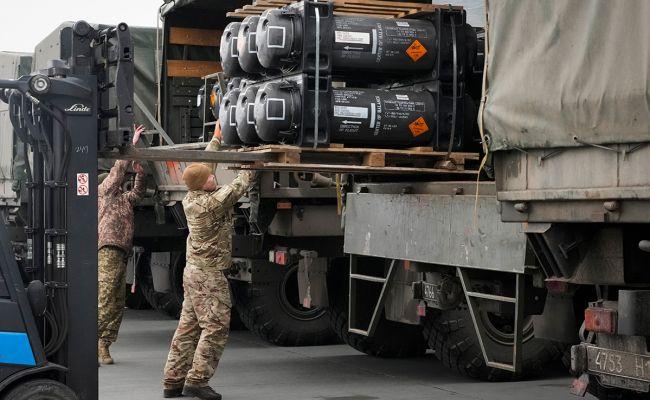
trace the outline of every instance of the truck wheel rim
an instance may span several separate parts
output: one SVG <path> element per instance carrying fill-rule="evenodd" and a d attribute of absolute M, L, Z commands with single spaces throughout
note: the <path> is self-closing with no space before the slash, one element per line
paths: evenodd
<path fill-rule="evenodd" d="M 479 313 L 484 326 L 486 334 L 495 342 L 505 346 L 512 346 L 514 342 L 514 334 L 513 330 L 514 326 L 514 318 L 507 317 L 505 318 L 493 313 L 483 311 Z M 534 338 L 534 331 L 533 320 L 531 316 L 524 317 L 523 326 L 523 336 L 522 344 Z"/>

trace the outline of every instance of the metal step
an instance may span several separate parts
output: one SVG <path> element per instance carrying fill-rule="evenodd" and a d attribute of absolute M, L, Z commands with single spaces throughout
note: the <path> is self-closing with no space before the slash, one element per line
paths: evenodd
<path fill-rule="evenodd" d="M 396 260 L 392 260 L 386 275 L 386 277 L 380 277 L 360 274 L 356 272 L 357 261 L 357 256 L 352 255 L 350 259 L 349 294 L 349 307 L 348 330 L 349 332 L 365 336 L 371 336 L 373 335 L 379 321 L 379 317 L 387 295 L 387 289 L 396 270 L 395 266 Z M 369 323 L 367 327 L 360 327 L 358 322 L 356 306 L 357 293 L 355 281 L 367 281 L 383 285 L 377 300 Z"/>
<path fill-rule="evenodd" d="M 465 293 L 468 306 L 473 323 L 476 331 L 479 344 L 483 354 L 486 365 L 490 367 L 508 371 L 514 373 L 520 373 L 522 369 L 522 352 L 523 330 L 523 301 L 525 283 L 523 274 L 516 273 L 515 290 L 515 297 L 508 297 L 473 291 L 468 269 L 458 268 L 457 270 Z M 482 319 L 478 316 L 479 308 L 478 299 L 489 300 L 513 304 L 515 305 L 514 338 L 514 342 L 512 348 L 512 363 L 508 364 L 491 360 L 485 345 L 485 328 Z"/>

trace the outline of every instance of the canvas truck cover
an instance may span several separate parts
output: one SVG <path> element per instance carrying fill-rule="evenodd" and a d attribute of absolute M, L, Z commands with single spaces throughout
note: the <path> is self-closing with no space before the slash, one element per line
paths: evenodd
<path fill-rule="evenodd" d="M 0 201 L 4 204 L 15 204 L 17 197 L 17 193 L 13 190 L 18 188 L 17 181 L 21 181 L 25 176 L 25 169 L 23 145 L 15 135 L 13 129 L 9 116 L 8 108 L 7 104 L 0 102 Z M 30 73 L 32 61 L 32 54 L 8 52 L 0 52 L 0 79 L 15 79 Z"/>
<path fill-rule="evenodd" d="M 156 34 L 157 28 L 129 26 L 134 46 L 133 52 L 134 56 L 134 91 L 152 115 L 156 116 L 157 91 Z M 64 22 L 38 44 L 35 49 L 35 55 L 32 70 L 35 71 L 45 68 L 51 59 L 58 59 L 62 57 L 60 33 L 63 29 L 73 26 L 73 22 Z M 136 124 L 146 124 L 149 128 L 153 128 L 151 123 L 147 120 L 140 107 L 136 105 L 134 113 Z M 98 27 L 108 27 L 109 25 L 92 23 L 92 25 Z"/>
<path fill-rule="evenodd" d="M 223 16 L 225 19 L 225 12 L 232 11 L 248 3 L 249 5 L 253 1 L 239 0 L 221 0 L 217 1 L 213 0 L 174 0 L 172 1 L 165 1 L 161 8 L 161 15 L 164 17 L 183 8 L 190 7 L 196 9 L 202 9 L 208 12 L 212 11 L 213 13 L 217 8 L 223 10 Z"/>
<path fill-rule="evenodd" d="M 130 26 L 134 47 L 134 92 L 142 101 L 151 115 L 156 116 L 158 90 L 157 82 L 158 78 L 157 74 L 158 64 L 156 61 L 157 53 L 157 44 L 156 35 L 158 31 L 156 28 L 144 27 L 136 27 Z M 146 118 L 140 107 L 136 105 L 135 110 L 135 122 L 138 124 L 145 124 L 148 128 L 153 129 L 152 123 Z"/>
<path fill-rule="evenodd" d="M 133 41 L 134 69 L 134 94 L 138 96 L 147 110 L 152 116 L 156 116 L 157 96 L 157 70 L 158 66 L 156 60 L 157 52 L 156 48 L 157 42 L 156 35 L 158 31 L 157 28 L 129 26 Z M 74 26 L 72 22 L 64 22 L 38 44 L 36 45 L 34 61 L 32 67 L 33 71 L 45 68 L 49 60 L 56 59 L 66 56 L 60 45 L 61 30 Z M 153 125 L 147 118 L 141 107 L 136 104 L 134 111 L 135 124 L 144 124 L 147 128 L 152 129 Z M 102 159 L 98 162 L 100 170 L 105 170 L 110 168 L 115 161 Z M 103 24 L 91 24 L 97 27 L 105 27 L 110 26 Z"/>
<path fill-rule="evenodd" d="M 586 143 L 605 145 L 615 143 L 634 143 L 650 141 L 650 0 L 613 1 L 609 0 L 487 0 L 488 48 L 484 105 L 481 116 L 484 132 L 490 136 L 492 151 L 519 148 L 523 149 L 577 146 Z"/>

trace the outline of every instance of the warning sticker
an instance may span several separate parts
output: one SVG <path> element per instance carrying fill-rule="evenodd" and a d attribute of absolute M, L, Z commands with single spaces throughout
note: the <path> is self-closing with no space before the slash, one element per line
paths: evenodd
<path fill-rule="evenodd" d="M 87 173 L 77 173 L 77 195 L 80 196 L 88 196 L 90 195 L 89 184 L 89 174 Z"/>
<path fill-rule="evenodd" d="M 406 54 L 415 62 L 419 60 L 421 58 L 428 52 L 426 48 L 422 45 L 420 41 L 416 39 L 409 47 L 406 51 Z"/>
<path fill-rule="evenodd" d="M 429 128 L 424 118 L 420 117 L 414 121 L 410 124 L 409 123 L 409 128 L 411 132 L 413 137 L 417 137 L 429 131 Z"/>

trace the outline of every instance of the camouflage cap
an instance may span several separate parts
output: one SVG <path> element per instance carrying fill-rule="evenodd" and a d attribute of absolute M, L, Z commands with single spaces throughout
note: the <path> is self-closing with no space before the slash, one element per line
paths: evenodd
<path fill-rule="evenodd" d="M 188 166 L 183 173 L 182 179 L 186 185 L 189 190 L 196 190 L 201 189 L 211 175 L 210 169 L 206 165 L 199 163 L 195 163 Z"/>

